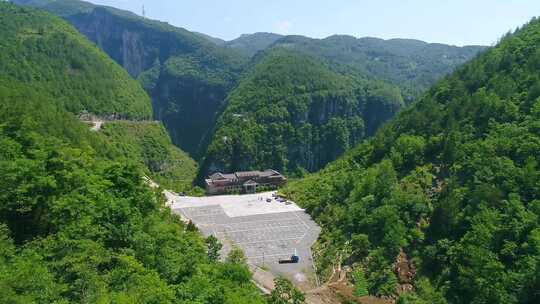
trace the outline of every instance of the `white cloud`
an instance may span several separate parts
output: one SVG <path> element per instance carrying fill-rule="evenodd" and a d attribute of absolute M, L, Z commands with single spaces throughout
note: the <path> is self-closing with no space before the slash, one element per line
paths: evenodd
<path fill-rule="evenodd" d="M 286 20 L 282 20 L 277 22 L 274 24 L 274 30 L 276 33 L 283 34 L 289 34 L 289 32 L 292 26 L 292 24 L 290 21 Z"/>

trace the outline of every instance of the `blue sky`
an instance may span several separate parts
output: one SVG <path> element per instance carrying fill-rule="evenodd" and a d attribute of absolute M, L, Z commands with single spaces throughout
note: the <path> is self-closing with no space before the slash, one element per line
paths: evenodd
<path fill-rule="evenodd" d="M 535 16 L 540 16 L 540 0 L 89 0 L 93 2 L 130 10 L 140 15 L 144 3 L 149 18 L 162 20 L 178 26 L 228 40 L 233 39 L 243 33 L 263 32 L 274 32 L 282 34 L 298 34 L 317 38 L 321 38 L 336 34 L 345 34 L 361 37 L 367 36 L 383 38 L 412 38 L 426 41 L 460 45 L 480 44 L 491 45 L 505 33 L 523 24 Z"/>

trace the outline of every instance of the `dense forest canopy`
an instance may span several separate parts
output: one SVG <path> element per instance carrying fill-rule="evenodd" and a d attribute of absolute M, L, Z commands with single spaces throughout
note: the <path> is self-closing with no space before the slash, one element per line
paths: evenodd
<path fill-rule="evenodd" d="M 2 146 L 0 160 L 0 298 L 10 303 L 122 302 L 127 303 L 263 303 L 256 288 L 251 284 L 249 271 L 242 265 L 216 263 L 208 258 L 206 246 L 198 231 L 189 231 L 164 205 L 160 194 L 152 192 L 142 179 L 143 169 L 136 163 L 130 163 L 123 159 L 114 160 L 104 156 L 115 151 L 100 151 L 107 141 L 89 132 L 88 127 L 60 107 L 44 92 L 30 93 L 27 86 L 13 81 L 0 79 L 0 110 L 2 122 L 0 126 L 0 142 Z"/>
<path fill-rule="evenodd" d="M 538 303 L 540 299 L 540 77 L 540 21 L 535 19 L 514 33 L 503 38 L 497 46 L 478 57 L 438 83 L 422 98 L 401 113 L 371 139 L 363 143 L 318 173 L 290 184 L 284 192 L 307 209 L 324 228 L 317 249 L 320 269 L 328 270 L 335 262 L 352 265 L 359 283 L 374 295 L 401 295 L 399 303 Z M 411 287 L 413 292 L 401 293 Z"/>
<path fill-rule="evenodd" d="M 45 36 L 53 30 L 56 36 L 69 38 L 71 50 L 86 48 L 88 43 L 69 26 L 59 19 L 38 11 L 0 2 L 0 21 L 3 41 L 20 42 L 6 46 L 2 43 L 2 55 L 24 53 L 28 46 L 36 46 L 28 58 L 40 58 L 26 72 L 31 80 L 48 76 L 48 81 L 32 81 L 12 74 L 13 67 L 25 67 L 25 56 L 2 57 L 0 70 L 0 302 L 15 303 L 265 303 L 259 291 L 252 283 L 249 271 L 245 265 L 233 262 L 217 262 L 214 254 L 209 254 L 207 244 L 198 232 L 182 222 L 166 208 L 161 194 L 149 188 L 142 177 L 157 166 L 168 145 L 161 126 L 147 122 L 106 124 L 103 132 L 93 132 L 72 113 L 72 105 L 58 94 L 60 90 L 76 105 L 91 94 L 78 87 L 63 86 L 55 81 L 64 80 L 65 69 L 49 69 L 49 63 L 68 61 L 70 57 L 45 41 L 36 45 L 34 34 L 42 28 Z M 105 79 L 115 78 L 119 83 L 134 83 L 126 73 L 116 74 L 119 68 L 93 47 L 81 56 L 94 56 L 92 64 L 111 67 L 98 75 Z M 136 84 L 132 87 L 125 87 L 122 96 L 136 96 L 141 89 Z M 131 99 L 116 98 L 109 101 L 128 110 Z M 93 80 L 92 69 L 80 69 L 79 77 Z M 102 96 L 114 96 L 116 88 L 100 87 Z M 138 135 L 140 138 L 118 138 Z M 147 144 L 156 139 L 160 142 Z"/>
<path fill-rule="evenodd" d="M 228 171 L 269 168 L 291 173 L 304 170 L 315 171 L 339 156 L 366 136 L 371 134 L 384 122 L 392 117 L 404 105 L 399 89 L 381 82 L 371 81 L 331 71 L 325 64 L 307 56 L 285 49 L 276 48 L 260 55 L 253 67 L 230 94 L 228 98 L 228 105 L 218 121 L 213 139 L 207 153 L 204 165 L 204 173 L 216 170 Z"/>

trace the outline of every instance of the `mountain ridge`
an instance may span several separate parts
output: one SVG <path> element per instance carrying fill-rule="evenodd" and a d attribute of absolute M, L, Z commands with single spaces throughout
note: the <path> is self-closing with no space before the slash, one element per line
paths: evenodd
<path fill-rule="evenodd" d="M 402 39 L 394 39 L 386 40 L 378 38 L 357 38 L 345 35 L 335 35 L 322 39 L 314 39 L 302 36 L 286 36 L 275 42 L 271 47 L 281 46 L 291 48 L 333 63 L 337 68 L 394 84 L 400 87 L 406 96 L 407 103 L 418 97 L 438 79 L 451 72 L 457 66 L 464 63 L 486 49 L 486 47 L 476 46 L 457 47 L 441 44 L 432 44 L 418 40 Z"/>

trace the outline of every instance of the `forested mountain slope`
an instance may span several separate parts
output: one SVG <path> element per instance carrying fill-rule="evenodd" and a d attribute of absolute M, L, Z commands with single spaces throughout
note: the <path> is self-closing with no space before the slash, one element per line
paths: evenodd
<path fill-rule="evenodd" d="M 314 171 L 335 159 L 366 136 L 370 135 L 385 121 L 389 119 L 400 109 L 403 104 L 399 89 L 381 82 L 371 81 L 333 72 L 323 63 L 313 58 L 290 50 L 275 48 L 258 56 L 252 68 L 228 97 L 228 106 L 218 121 L 213 139 L 209 147 L 204 164 L 203 173 L 219 170 L 229 171 L 268 168 L 289 172 L 305 170 Z"/>
<path fill-rule="evenodd" d="M 487 48 L 483 46 L 469 46 L 459 47 L 410 39 L 392 39 L 386 40 L 368 37 L 360 38 L 343 35 L 335 35 L 322 39 L 314 39 L 303 36 L 286 36 L 270 33 L 255 33 L 243 35 L 236 39 L 221 43 L 224 46 L 237 49 L 249 56 L 253 56 L 258 52 L 273 47 L 284 47 L 293 49 L 329 62 L 334 70 L 352 72 L 366 77 L 391 83 L 400 87 L 407 102 L 419 96 L 438 80 L 451 72 L 457 67 L 473 58 Z"/>
<path fill-rule="evenodd" d="M 166 208 L 160 193 L 152 191 L 143 180 L 144 169 L 137 159 L 130 161 L 119 147 L 110 143 L 115 137 L 92 131 L 71 112 L 69 101 L 61 96 L 70 96 L 74 104 L 94 93 L 84 86 L 62 86 L 66 69 L 48 69 L 50 63 L 69 61 L 71 55 L 58 51 L 59 45 L 46 43 L 51 35 L 75 49 L 83 38 L 62 20 L 44 13 L 0 2 L 0 18 L 2 41 L 11 41 L 9 45 L 1 44 L 0 55 L 18 48 L 12 54 L 29 54 L 2 58 L 0 75 L 0 302 L 17 303 L 264 303 L 255 287 L 251 284 L 249 271 L 244 265 L 236 263 L 218 263 L 207 255 L 207 245 L 198 232 L 191 230 Z M 96 78 L 111 79 L 114 75 L 120 83 L 136 83 L 126 74 L 115 74 L 115 64 L 97 74 Z M 132 101 L 121 97 L 137 95 L 140 87 L 126 88 L 120 96 L 108 101 L 127 109 Z M 108 58 L 90 47 L 88 51 L 77 53 L 83 58 L 93 56 L 93 65 L 109 66 Z M 7 73 L 13 68 L 23 69 L 32 62 L 32 72 L 28 79 Z M 92 69 L 80 69 L 77 76 L 92 80 Z M 100 87 L 103 96 L 114 96 L 114 88 Z M 32 47 L 32 52 L 26 53 L 26 47 Z M 48 81 L 38 81 L 46 76 Z"/>
<path fill-rule="evenodd" d="M 418 97 L 439 79 L 453 71 L 457 67 L 473 58 L 480 52 L 486 49 L 482 46 L 472 46 L 458 47 L 441 44 L 430 44 L 422 41 L 407 39 L 394 39 L 386 40 L 367 37 L 363 38 L 341 35 L 336 35 L 323 39 L 313 39 L 301 36 L 286 36 L 276 42 L 272 46 L 284 47 L 303 52 L 310 55 L 330 61 L 335 68 L 361 74 L 366 77 L 375 78 L 399 86 L 402 90 L 407 103 Z"/>
<path fill-rule="evenodd" d="M 248 58 L 231 49 L 220 47 L 197 34 L 165 23 L 143 18 L 129 12 L 75 0 L 17 0 L 13 2 L 40 8 L 61 16 L 74 25 L 78 30 L 95 43 L 134 77 L 138 78 L 152 98 L 154 107 L 154 117 L 164 122 L 175 144 L 197 158 L 205 149 L 207 137 L 224 105 L 224 101 L 228 92 L 234 85 Z"/>
<path fill-rule="evenodd" d="M 171 140 L 166 130 L 160 122 L 146 122 L 114 121 L 116 122 L 106 122 L 100 132 L 108 138 L 107 144 L 115 148 L 121 156 L 131 160 L 136 160 L 146 168 L 146 174 L 163 187 L 167 189 L 174 190 L 181 192 L 191 191 L 192 183 L 195 178 L 198 171 L 197 163 L 184 152 L 172 144 Z"/>
<path fill-rule="evenodd" d="M 140 85 L 131 79 L 126 72 L 82 36 L 69 24 L 50 15 L 45 13 L 9 10 L 4 9 L 1 13 L 0 24 L 1 29 L 0 36 L 0 69 L 3 75 L 28 84 L 38 84 L 55 98 L 62 102 L 68 110 L 76 114 L 86 110 L 93 113 L 103 115 L 118 114 L 127 118 L 138 119 L 150 118 L 152 114 L 150 100 Z"/>
<path fill-rule="evenodd" d="M 128 75 L 125 71 L 91 43 L 66 22 L 46 13 L 39 13 L 35 11 L 2 10 L 0 24 L 4 30 L 0 34 L 0 70 L 4 76 L 23 82 L 30 86 L 36 86 L 48 93 L 66 109 L 76 115 L 82 112 L 88 112 L 99 115 L 105 116 L 114 115 L 135 120 L 150 119 L 152 111 L 150 99 L 140 85 Z M 184 187 L 190 184 L 197 170 L 193 160 L 173 146 L 167 134 L 155 123 L 140 122 L 111 124 L 107 128 L 108 134 L 121 129 L 112 126 L 125 126 L 124 131 L 131 125 L 138 126 L 139 134 L 122 134 L 134 136 L 116 136 L 116 143 L 136 137 L 141 142 L 131 142 L 127 147 L 138 149 L 149 145 L 142 141 L 152 141 L 154 157 L 161 157 L 160 164 L 147 166 L 151 169 L 150 175 L 155 178 L 164 174 L 170 177 L 172 186 L 180 187 L 180 179 Z M 182 172 L 165 174 L 171 162 L 176 163 Z M 138 153 L 127 157 L 133 159 Z M 126 151 L 125 147 L 119 149 Z"/>
<path fill-rule="evenodd" d="M 357 286 L 361 291 L 365 287 L 373 295 L 395 295 L 412 287 L 413 292 L 402 294 L 401 303 L 539 303 L 540 297 L 540 105 L 540 20 L 534 20 L 513 34 L 505 36 L 498 45 L 441 81 L 423 97 L 377 133 L 374 138 L 363 143 L 320 172 L 289 185 L 285 192 L 309 211 L 322 226 L 324 231 L 316 252 L 321 269 L 327 269 L 334 263 L 353 265 Z"/>

